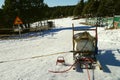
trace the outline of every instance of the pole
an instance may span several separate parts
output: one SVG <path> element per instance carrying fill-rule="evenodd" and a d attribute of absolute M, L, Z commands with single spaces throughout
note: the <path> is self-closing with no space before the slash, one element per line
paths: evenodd
<path fill-rule="evenodd" d="M 21 31 L 20 24 L 18 24 L 19 31 L 19 35 L 21 39 Z"/>
<path fill-rule="evenodd" d="M 74 24 L 72 24 L 72 29 L 73 27 L 72 32 L 72 37 L 73 49 L 73 53 L 74 51 L 75 44 L 74 41 Z"/>
<path fill-rule="evenodd" d="M 96 34 L 96 42 L 95 40 L 96 44 L 95 46 L 96 50 L 95 48 L 95 53 L 98 54 L 98 37 L 97 26 L 96 27 L 96 32 L 95 30 Z"/>

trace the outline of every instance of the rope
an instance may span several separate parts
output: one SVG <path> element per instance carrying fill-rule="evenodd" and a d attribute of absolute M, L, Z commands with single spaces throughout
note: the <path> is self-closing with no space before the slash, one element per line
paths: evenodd
<path fill-rule="evenodd" d="M 48 70 L 49 72 L 56 73 L 64 73 L 72 69 L 72 68 L 77 62 L 74 63 L 74 64 L 70 66 L 71 67 L 67 69 L 62 71 L 56 71 Z"/>
<path fill-rule="evenodd" d="M 88 66 L 89 65 L 85 64 L 87 70 L 88 80 L 90 80 L 90 76 L 88 68 Z"/>
<path fill-rule="evenodd" d="M 86 63 L 84 63 L 87 70 L 88 80 L 90 80 L 90 74 L 88 68 L 88 64 Z M 90 61 L 91 63 L 95 61 L 90 58 L 83 58 L 82 60 L 86 61 Z"/>
<path fill-rule="evenodd" d="M 62 71 L 56 71 L 48 70 L 49 72 L 56 73 L 64 73 L 72 69 L 73 66 L 78 62 L 80 61 L 76 61 L 73 65 L 69 66 L 71 67 L 67 69 Z M 93 60 L 89 58 L 85 58 L 81 60 L 88 61 L 88 60 L 92 62 L 93 62 Z M 90 80 L 90 74 L 89 76 L 88 66 L 86 66 L 87 71 L 89 80 Z M 86 65 L 86 64 L 85 63 L 85 65 Z"/>
<path fill-rule="evenodd" d="M 19 61 L 23 60 L 34 59 L 44 57 L 55 55 L 67 53 L 71 52 L 73 51 L 68 51 L 66 52 L 60 52 L 52 54 L 45 55 L 35 56 L 27 58 L 19 59 L 12 60 L 4 61 L 0 61 L 0 63 L 4 63 L 8 62 Z"/>

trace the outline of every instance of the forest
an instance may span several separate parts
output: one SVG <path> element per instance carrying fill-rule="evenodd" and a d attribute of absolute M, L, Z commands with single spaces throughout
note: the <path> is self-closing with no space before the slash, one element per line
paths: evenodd
<path fill-rule="evenodd" d="M 118 0 L 86 0 L 81 0 L 75 5 L 58 6 L 50 7 L 46 4 L 45 5 L 44 0 L 5 0 L 5 2 L 1 9 L 0 10 L 0 29 L 1 27 L 8 28 L 12 28 L 14 21 L 15 17 L 18 16 L 21 18 L 25 25 L 26 24 L 33 23 L 33 22 L 45 20 L 50 19 L 65 17 L 72 16 L 77 16 L 84 17 L 89 16 L 93 17 L 102 16 L 102 17 L 118 15 L 120 14 L 120 1 Z"/>

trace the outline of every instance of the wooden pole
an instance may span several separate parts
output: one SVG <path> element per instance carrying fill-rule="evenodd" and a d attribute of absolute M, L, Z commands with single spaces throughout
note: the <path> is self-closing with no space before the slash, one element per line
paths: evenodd
<path fill-rule="evenodd" d="M 73 53 L 75 51 L 74 46 L 75 48 L 74 37 L 74 24 L 72 24 L 72 37 L 73 49 Z"/>
<path fill-rule="evenodd" d="M 96 27 L 96 32 L 95 30 L 96 34 L 96 41 L 94 42 L 96 42 L 95 46 L 96 50 L 96 54 L 98 54 L 98 37 L 97 26 Z"/>

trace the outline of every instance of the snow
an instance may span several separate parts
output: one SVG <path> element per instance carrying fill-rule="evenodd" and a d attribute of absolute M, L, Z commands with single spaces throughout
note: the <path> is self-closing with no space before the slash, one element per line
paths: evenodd
<path fill-rule="evenodd" d="M 28 34 L 34 36 L 20 39 L 0 40 L 0 80 L 88 80 L 87 72 L 85 69 L 77 71 L 72 69 L 70 71 L 63 73 L 52 73 L 47 70 L 59 70 L 59 71 L 67 69 L 73 64 L 73 58 L 72 53 L 66 51 L 71 51 L 72 49 L 72 23 L 74 23 L 75 27 L 81 26 L 85 26 L 81 24 L 78 23 L 86 21 L 83 19 L 73 20 L 71 19 L 73 18 L 69 17 L 67 18 L 62 18 L 58 19 L 50 20 L 55 22 L 56 28 L 52 30 L 45 31 L 43 32 L 32 33 Z M 91 80 L 120 80 L 120 72 L 119 74 L 120 68 L 120 34 L 119 36 L 120 29 L 112 30 L 104 30 L 104 28 L 98 28 L 98 46 L 99 52 L 98 58 L 100 61 L 103 68 L 103 71 L 99 70 L 89 70 Z M 60 64 L 56 65 L 56 61 L 58 56 L 64 56 L 65 61 L 67 65 L 62 65 Z M 41 56 L 44 55 L 48 55 L 56 53 L 60 53 L 61 52 L 66 52 L 68 53 L 46 56 Z M 5 62 L 1 63 L 3 62 L 1 61 L 7 61 Z M 27 36 L 21 35 L 25 37 Z"/>

